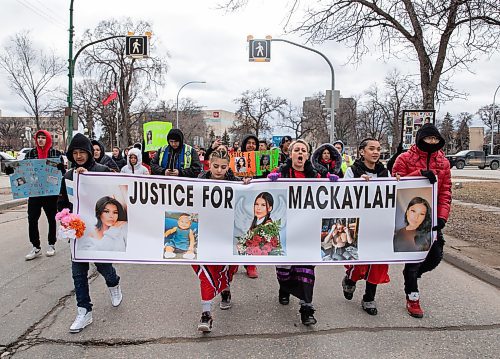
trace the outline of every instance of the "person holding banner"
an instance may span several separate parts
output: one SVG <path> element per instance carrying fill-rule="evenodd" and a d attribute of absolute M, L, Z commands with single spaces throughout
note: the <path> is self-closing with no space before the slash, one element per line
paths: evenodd
<path fill-rule="evenodd" d="M 356 287 L 356 282 L 360 280 L 366 280 L 365 292 L 361 302 L 362 309 L 370 315 L 377 315 L 378 311 L 376 306 L 375 297 L 378 284 L 388 283 L 390 280 L 388 273 L 389 266 L 386 264 L 370 264 L 366 265 L 346 265 L 346 275 L 342 281 L 343 294 L 347 300 L 351 300 Z M 390 177 L 390 173 L 379 160 L 381 149 L 380 142 L 373 138 L 367 138 L 362 140 L 358 147 L 360 158 L 355 160 L 353 164 L 346 171 L 344 178 L 362 178 L 367 181 L 372 178 L 385 177 Z"/>
<path fill-rule="evenodd" d="M 121 168 L 121 173 L 135 174 L 142 175 L 150 175 L 149 171 L 146 167 L 142 165 L 142 151 L 136 148 L 132 148 L 128 153 L 127 160 L 127 165 Z"/>
<path fill-rule="evenodd" d="M 49 227 L 48 240 L 48 248 L 45 255 L 49 257 L 55 255 L 56 231 L 56 223 L 55 216 L 57 212 L 57 203 L 58 195 L 50 196 L 28 197 L 28 211 L 29 239 L 33 247 L 29 253 L 25 256 L 25 260 L 29 261 L 42 255 L 38 222 L 43 208 L 47 219 Z M 45 159 L 50 158 L 57 159 L 59 163 L 57 168 L 61 170 L 64 175 L 65 171 L 62 153 L 52 147 L 52 136 L 48 131 L 40 130 L 36 132 L 34 137 L 36 146 L 27 153 L 24 160 L 37 159 Z M 5 174 L 11 174 L 14 170 L 10 167 L 6 167 Z"/>
<path fill-rule="evenodd" d="M 197 178 L 202 169 L 196 150 L 191 146 L 184 143 L 184 134 L 178 129 L 171 129 L 167 136 L 168 145 L 164 146 L 157 151 L 151 163 L 152 175 L 160 175 Z"/>
<path fill-rule="evenodd" d="M 233 278 L 234 273 L 238 271 L 238 266 L 234 265 L 193 265 L 192 267 L 200 281 L 202 312 L 200 322 L 198 325 L 198 330 L 205 333 L 212 331 L 213 321 L 211 310 L 213 300 L 219 293 L 221 296 L 220 309 L 225 310 L 230 309 L 232 305 L 231 300 L 230 284 Z M 230 157 L 226 148 L 219 148 L 211 152 L 209 160 L 209 171 L 200 174 L 199 178 L 216 180 L 237 181 L 241 181 L 241 179 L 235 176 L 230 169 Z M 246 178 L 242 181 L 246 184 L 250 182 L 251 178 Z"/>
<path fill-rule="evenodd" d="M 328 143 L 319 146 L 314 152 L 311 159 L 312 163 L 314 167 L 318 172 L 322 178 L 326 178 L 328 173 L 330 174 L 334 174 L 342 178 L 343 177 L 343 173 L 341 169 L 342 163 L 342 158 L 340 154 L 335 147 Z"/>
<path fill-rule="evenodd" d="M 248 135 L 243 138 L 241 148 L 241 152 L 247 152 L 256 151 L 259 143 L 258 137 L 253 135 Z M 245 267 L 248 278 L 258 278 L 258 273 L 256 265 L 247 265 L 243 267 Z M 237 171 L 241 171 L 238 168 L 242 169 L 241 165 L 245 166 L 241 172 L 246 172 L 246 165 L 245 160 L 242 156 L 238 161 L 237 165 Z M 243 163 L 240 161 L 243 160 Z"/>
<path fill-rule="evenodd" d="M 424 313 L 420 305 L 419 298 L 418 279 L 422 274 L 430 271 L 438 266 L 443 256 L 444 239 L 442 231 L 446 224 L 451 208 L 451 190 L 452 186 L 450 164 L 442 149 L 445 145 L 445 140 L 433 124 L 425 123 L 417 132 L 414 145 L 406 152 L 399 155 L 394 164 L 392 174 L 403 176 L 425 176 L 431 184 L 437 183 L 437 224 L 431 229 L 437 232 L 437 240 L 432 244 L 424 261 L 420 263 L 406 263 L 403 272 L 405 282 L 404 287 L 406 298 L 406 308 L 411 317 L 422 318 Z"/>
<path fill-rule="evenodd" d="M 92 314 L 92 306 L 89 290 L 88 274 L 89 268 L 89 263 L 72 261 L 72 274 L 77 304 L 77 315 L 74 321 L 70 327 L 70 333 L 79 333 L 93 321 Z M 64 179 L 68 180 L 73 181 L 74 173 L 93 172 L 111 172 L 108 166 L 97 163 L 94 157 L 94 150 L 90 139 L 79 133 L 72 138 L 67 151 L 67 156 L 72 165 L 72 169 L 65 174 Z M 95 263 L 97 270 L 104 278 L 110 293 L 111 301 L 113 307 L 119 306 L 123 298 L 122 292 L 119 284 L 120 279 L 111 263 Z M 73 206 L 69 199 L 65 181 L 63 180 L 61 184 L 61 189 L 57 204 L 58 211 L 62 211 L 65 207 L 73 211 Z"/>
<path fill-rule="evenodd" d="M 314 266 L 296 266 L 276 266 L 276 270 L 279 287 L 278 299 L 280 304 L 285 305 L 289 305 L 290 295 L 293 295 L 300 300 L 300 313 L 302 323 L 307 326 L 318 323 L 314 316 L 315 310 L 312 303 L 315 279 Z M 278 168 L 273 170 L 268 176 L 271 181 L 275 181 L 279 178 L 320 178 L 320 176 L 314 168 L 309 158 L 310 154 L 309 151 L 310 147 L 308 143 L 300 139 L 291 143 L 289 148 L 290 156 L 283 165 Z M 338 180 L 338 177 L 331 175 L 331 181 Z"/>

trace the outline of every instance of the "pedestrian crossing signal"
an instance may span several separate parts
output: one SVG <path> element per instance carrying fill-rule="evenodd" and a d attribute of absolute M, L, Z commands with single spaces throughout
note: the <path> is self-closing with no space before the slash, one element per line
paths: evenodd
<path fill-rule="evenodd" d="M 249 62 L 270 62 L 271 46 L 271 40 L 263 39 L 251 39 L 253 40 L 248 40 L 249 44 Z"/>
<path fill-rule="evenodd" d="M 126 36 L 126 56 L 134 58 L 141 58 L 149 56 L 148 41 L 148 36 Z"/>

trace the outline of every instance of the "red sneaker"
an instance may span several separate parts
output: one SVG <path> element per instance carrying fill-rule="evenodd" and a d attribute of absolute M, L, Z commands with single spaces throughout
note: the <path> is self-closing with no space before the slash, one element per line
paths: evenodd
<path fill-rule="evenodd" d="M 406 307 L 408 312 L 410 315 L 411 316 L 417 318 L 422 318 L 424 314 L 424 313 L 420 306 L 419 301 L 420 300 L 413 300 L 407 299 Z"/>
<path fill-rule="evenodd" d="M 250 265 L 246 267 L 247 276 L 250 278 L 258 278 L 258 276 L 257 267 L 253 265 Z"/>

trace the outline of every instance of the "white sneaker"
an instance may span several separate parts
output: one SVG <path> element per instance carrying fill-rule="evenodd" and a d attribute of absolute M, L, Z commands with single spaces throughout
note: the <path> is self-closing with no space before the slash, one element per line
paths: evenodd
<path fill-rule="evenodd" d="M 56 251 L 55 246 L 56 245 L 49 245 L 47 250 L 46 252 L 46 256 L 49 257 L 54 256 Z"/>
<path fill-rule="evenodd" d="M 70 328 L 70 333 L 78 333 L 82 331 L 85 327 L 92 323 L 92 311 L 88 312 L 85 308 L 79 307 L 77 309 L 77 316 Z"/>
<path fill-rule="evenodd" d="M 33 259 L 42 255 L 42 250 L 35 247 L 33 247 L 31 251 L 25 256 L 25 260 L 28 261 Z"/>
<path fill-rule="evenodd" d="M 119 285 L 116 286 L 107 288 L 109 289 L 109 290 L 112 303 L 112 306 L 115 307 L 119 306 L 122 301 L 123 297 L 121 289 Z"/>
<path fill-rule="evenodd" d="M 164 252 L 163 258 L 165 259 L 169 259 L 177 257 L 176 256 L 176 254 L 172 252 Z"/>

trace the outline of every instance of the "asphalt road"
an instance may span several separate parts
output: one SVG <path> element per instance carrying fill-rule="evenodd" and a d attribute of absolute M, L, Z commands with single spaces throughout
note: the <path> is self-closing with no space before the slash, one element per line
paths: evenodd
<path fill-rule="evenodd" d="M 125 299 L 118 308 L 112 308 L 106 286 L 101 277 L 92 277 L 91 292 L 94 304 L 94 322 L 80 334 L 69 334 L 68 329 L 75 316 L 76 304 L 73 296 L 68 243 L 58 243 L 56 257 L 44 257 L 25 263 L 24 258 L 30 247 L 27 237 L 26 207 L 0 214 L 0 353 L 12 349 L 14 358 L 43 358 L 94 357 L 139 358 L 164 357 L 189 358 L 288 358 L 292 357 L 401 358 L 417 357 L 434 358 L 497 358 L 500 350 L 500 290 L 446 263 L 421 280 L 422 305 L 426 312 L 425 318 L 419 320 L 408 316 L 405 310 L 401 266 L 391 266 L 391 283 L 380 287 L 377 295 L 379 315 L 373 318 L 361 310 L 360 303 L 364 285 L 360 284 L 352 302 L 343 299 L 340 283 L 343 273 L 340 267 L 318 267 L 315 296 L 318 324 L 312 328 L 303 327 L 297 314 L 298 302 L 294 299 L 288 307 L 277 304 L 277 285 L 273 267 L 259 267 L 261 276 L 257 280 L 247 279 L 242 270 L 237 274 L 232 288 L 234 307 L 224 312 L 214 307 L 215 327 L 210 335 L 201 335 L 195 330 L 200 314 L 198 281 L 190 267 L 178 265 L 117 265 Z"/>

